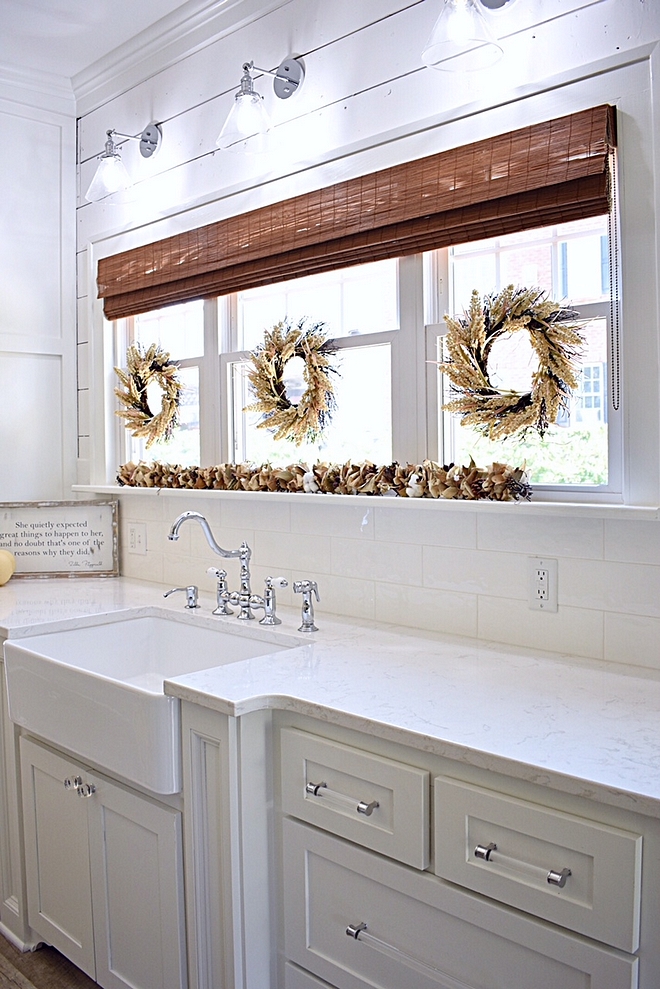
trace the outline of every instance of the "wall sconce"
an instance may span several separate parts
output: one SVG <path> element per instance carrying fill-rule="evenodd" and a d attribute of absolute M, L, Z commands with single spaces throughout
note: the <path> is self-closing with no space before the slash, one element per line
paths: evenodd
<path fill-rule="evenodd" d="M 139 141 L 140 155 L 145 158 L 151 158 L 159 149 L 162 139 L 162 131 L 159 125 L 152 122 L 138 135 L 129 135 L 108 129 L 104 152 L 100 155 L 99 164 L 85 196 L 86 201 L 95 202 L 105 200 L 112 202 L 111 197 L 120 192 L 126 192 L 132 188 L 133 183 L 123 163 L 119 147 L 113 139 L 115 137 Z"/>
<path fill-rule="evenodd" d="M 442 0 L 442 8 L 422 53 L 422 60 L 425 65 L 438 70 L 453 71 L 471 71 L 491 67 L 503 54 L 502 47 L 491 31 L 483 13 L 483 0 Z M 509 0 L 491 0 L 487 5 L 491 10 L 504 6 Z"/>
<path fill-rule="evenodd" d="M 302 61 L 291 56 L 284 60 L 275 71 L 259 68 L 249 61 L 243 64 L 243 75 L 231 109 L 215 144 L 221 149 L 236 152 L 259 153 L 267 150 L 266 135 L 273 127 L 263 102 L 263 98 L 254 88 L 251 70 L 274 76 L 273 86 L 275 94 L 279 99 L 288 99 L 302 86 L 305 73 Z"/>

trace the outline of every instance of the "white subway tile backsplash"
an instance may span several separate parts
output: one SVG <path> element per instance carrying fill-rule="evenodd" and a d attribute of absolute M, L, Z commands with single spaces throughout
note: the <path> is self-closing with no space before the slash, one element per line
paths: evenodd
<path fill-rule="evenodd" d="M 477 599 L 475 595 L 440 591 L 434 589 L 399 586 L 376 582 L 375 619 L 385 623 L 402 625 L 413 628 L 459 635 L 476 636 L 477 630 Z"/>
<path fill-rule="evenodd" d="M 438 506 L 438 512 L 423 509 L 407 508 L 403 510 L 375 507 L 375 539 L 387 542 L 402 542 L 430 546 L 463 547 L 475 550 L 477 543 L 477 513 L 452 511 L 447 505 L 447 511 L 443 511 L 442 506 Z"/>
<path fill-rule="evenodd" d="M 338 575 L 408 585 L 422 585 L 422 547 L 403 543 L 388 543 L 377 541 L 336 538 L 332 538 L 331 545 L 331 572 Z"/>
<path fill-rule="evenodd" d="M 591 658 L 603 658 L 603 615 L 602 611 L 565 607 L 560 607 L 557 613 L 551 613 L 529 610 L 527 602 L 481 596 L 478 600 L 478 637 L 483 639 Z"/>
<path fill-rule="evenodd" d="M 376 512 L 371 501 L 363 497 L 348 504 L 327 504 L 317 505 L 307 502 L 291 506 L 291 531 L 299 533 L 325 535 L 358 539 L 374 539 L 375 519 Z"/>
<path fill-rule="evenodd" d="M 166 579 L 163 574 L 163 554 L 155 551 L 149 551 L 147 555 L 129 554 L 123 546 L 120 556 L 120 567 L 123 575 L 134 579 L 154 581 L 160 584 Z M 153 605 L 157 606 L 160 602 L 159 598 L 155 596 Z"/>
<path fill-rule="evenodd" d="M 514 506 L 510 513 L 469 511 L 433 512 L 426 506 L 379 506 L 373 498 L 318 503 L 229 498 L 197 494 L 194 499 L 120 491 L 122 544 L 130 520 L 147 522 L 147 556 L 120 553 L 123 574 L 179 586 L 194 582 L 213 600 L 215 582 L 205 574 L 209 565 L 227 569 L 231 588 L 238 588 L 238 561 L 215 557 L 197 523 L 184 524 L 177 544 L 166 540 L 172 521 L 182 512 L 193 508 L 207 518 L 218 543 L 230 550 L 245 540 L 252 549 L 253 590 L 261 595 L 265 577 L 283 575 L 289 582 L 309 576 L 320 584 L 319 618 L 326 612 L 454 634 L 660 669 L 660 524 L 653 521 L 586 518 L 565 514 L 550 517 L 526 516 Z M 555 615 L 529 610 L 527 602 L 527 557 L 545 555 L 558 559 L 559 610 Z M 279 605 L 300 608 L 290 586 L 278 592 Z"/>
<path fill-rule="evenodd" d="M 535 556 L 568 557 L 603 559 L 603 519 L 562 516 L 545 517 L 538 515 L 524 516 L 524 505 L 519 505 L 506 515 L 495 513 L 485 513 L 477 517 L 477 547 L 481 550 L 498 550 Z"/>
<path fill-rule="evenodd" d="M 254 544 L 250 543 L 253 550 L 253 560 L 261 566 L 268 566 L 279 572 L 282 567 L 295 573 L 295 579 L 310 577 L 314 578 L 317 574 L 331 574 L 330 560 L 331 559 L 330 536 L 312 536 L 295 533 L 283 533 L 259 530 L 255 532 Z"/>
<path fill-rule="evenodd" d="M 169 527 L 176 517 L 172 503 L 167 501 L 154 492 L 153 496 L 132 497 L 120 495 L 120 509 L 123 518 L 133 521 L 143 521 L 147 522 L 154 521 L 163 522 L 167 521 Z"/>
<path fill-rule="evenodd" d="M 652 564 L 660 566 L 660 521 L 630 520 L 605 520 L 605 559 L 615 561 L 642 563 Z"/>
<path fill-rule="evenodd" d="M 527 598 L 527 557 L 514 554 L 427 546 L 423 550 L 423 580 L 425 586 L 455 591 L 513 598 Z"/>
<path fill-rule="evenodd" d="M 623 613 L 660 617 L 660 566 L 596 561 L 563 559 L 559 567 L 558 590 L 559 604 Z"/>
<path fill-rule="evenodd" d="M 337 615 L 346 615 L 354 618 L 375 619 L 375 585 L 372 581 L 325 575 L 318 579 L 320 602 L 315 607 L 318 619 L 317 624 L 320 624 L 324 612 Z M 300 596 L 297 595 L 293 605 L 300 605 Z"/>
<path fill-rule="evenodd" d="M 651 617 L 605 613 L 605 634 L 604 659 L 616 663 L 636 665 L 660 670 L 660 619 Z"/>
<path fill-rule="evenodd" d="M 221 509 L 222 525 L 239 531 L 243 529 L 252 530 L 257 529 L 278 532 L 288 532 L 291 527 L 291 506 L 287 503 L 278 504 L 270 499 L 261 502 L 250 498 L 243 500 L 239 494 L 234 498 L 222 500 Z"/>

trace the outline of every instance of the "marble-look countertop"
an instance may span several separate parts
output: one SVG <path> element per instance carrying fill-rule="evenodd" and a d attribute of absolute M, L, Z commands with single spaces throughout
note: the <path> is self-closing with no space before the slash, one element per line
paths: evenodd
<path fill-rule="evenodd" d="M 319 631 L 310 636 L 298 635 L 299 611 L 280 609 L 283 625 L 269 631 L 269 640 L 281 642 L 282 650 L 264 656 L 171 679 L 164 684 L 167 694 L 237 717 L 264 708 L 290 710 L 544 786 L 660 817 L 660 674 L 653 671 L 356 620 L 327 615 L 317 608 Z M 213 597 L 202 594 L 200 613 L 185 613 L 179 596 L 163 600 L 161 585 L 124 579 L 79 578 L 29 581 L 16 579 L 0 589 L 0 636 L 15 638 L 70 627 L 165 611 L 181 621 L 218 625 L 252 637 L 263 631 L 256 622 L 244 627 L 234 618 L 212 618 Z"/>

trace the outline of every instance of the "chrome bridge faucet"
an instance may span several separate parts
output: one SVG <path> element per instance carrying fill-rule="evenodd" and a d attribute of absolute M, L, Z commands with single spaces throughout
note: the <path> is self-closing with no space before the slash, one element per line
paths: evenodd
<path fill-rule="evenodd" d="M 238 549 L 226 550 L 219 546 L 212 534 L 209 524 L 205 517 L 196 511 L 189 511 L 180 515 L 173 523 L 168 536 L 169 540 L 176 541 L 179 537 L 179 531 L 183 523 L 189 520 L 195 521 L 200 524 L 210 548 L 218 555 L 224 558 L 237 558 L 240 562 L 240 591 L 231 595 L 230 602 L 239 606 L 239 613 L 236 617 L 240 620 L 251 620 L 255 617 L 250 607 L 252 595 L 250 579 L 250 569 L 251 549 L 244 541 Z"/>

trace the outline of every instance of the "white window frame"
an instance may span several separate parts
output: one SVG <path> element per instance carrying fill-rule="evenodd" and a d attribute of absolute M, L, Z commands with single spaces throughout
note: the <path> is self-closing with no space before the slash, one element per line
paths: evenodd
<path fill-rule="evenodd" d="M 449 248 L 436 250 L 427 256 L 426 272 L 426 333 L 427 361 L 435 370 L 434 381 L 427 384 L 429 425 L 429 438 L 436 455 L 431 457 L 447 464 L 453 461 L 452 425 L 450 415 L 442 413 L 442 405 L 450 400 L 449 381 L 436 369 L 440 351 L 440 339 L 447 334 L 447 326 L 443 318 L 445 313 L 452 311 L 452 294 L 450 289 Z M 605 393 L 608 404 L 608 481 L 607 485 L 533 484 L 535 499 L 554 501 L 589 502 L 615 502 L 623 499 L 623 446 L 624 396 L 620 396 L 618 408 L 614 409 L 611 398 L 612 360 L 611 304 L 609 299 L 589 304 L 581 304 L 577 307 L 581 322 L 603 317 L 606 321 L 607 345 L 607 385 Z M 506 460 L 506 446 L 502 455 Z"/>
<path fill-rule="evenodd" d="M 451 307 L 449 268 L 449 248 L 399 259 L 397 282 L 399 330 L 336 338 L 333 342 L 338 350 L 386 344 L 391 347 L 392 449 L 394 461 L 419 463 L 426 458 L 443 463 L 453 462 L 450 417 L 442 412 L 442 406 L 449 398 L 448 381 L 437 369 L 440 338 L 448 332 L 443 316 Z M 204 301 L 204 356 L 179 361 L 181 367 L 197 366 L 199 370 L 200 406 L 200 464 L 224 463 L 243 460 L 242 455 L 235 456 L 235 437 L 241 437 L 241 428 L 235 421 L 232 379 L 233 365 L 248 360 L 250 351 L 237 349 L 239 337 L 236 294 Z M 608 376 L 608 484 L 600 486 L 584 485 L 534 485 L 536 498 L 558 501 L 611 501 L 620 499 L 622 487 L 622 409 L 614 410 L 609 399 L 610 374 Z M 608 328 L 608 369 L 611 365 L 610 303 L 600 302 L 579 307 L 581 319 L 605 317 Z M 115 335 L 115 363 L 133 340 L 133 319 L 117 321 Z M 115 417 L 117 449 L 126 451 L 123 460 L 129 459 L 130 439 L 122 424 Z"/>
<path fill-rule="evenodd" d="M 397 330 L 341 337 L 332 341 L 338 351 L 380 345 L 389 345 L 391 349 L 392 443 L 393 461 L 419 461 L 426 456 L 427 436 L 425 345 L 423 326 L 423 260 L 421 254 L 398 259 L 397 289 L 399 326 Z M 234 436 L 242 434 L 239 426 L 235 423 L 232 396 L 232 372 L 234 364 L 245 362 L 249 357 L 249 351 L 238 349 L 238 325 L 235 295 L 219 299 L 221 332 L 218 376 L 222 395 L 219 429 L 221 462 L 231 462 L 234 458 Z"/>

